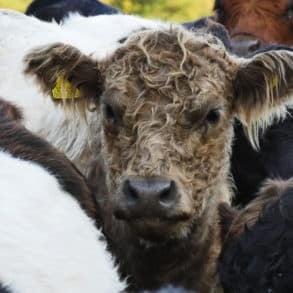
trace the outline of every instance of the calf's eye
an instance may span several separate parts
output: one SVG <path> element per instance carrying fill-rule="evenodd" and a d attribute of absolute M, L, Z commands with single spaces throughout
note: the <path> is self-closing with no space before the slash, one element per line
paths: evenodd
<path fill-rule="evenodd" d="M 209 111 L 206 117 L 206 121 L 210 124 L 215 124 L 219 122 L 220 118 L 220 109 L 213 109 Z"/>

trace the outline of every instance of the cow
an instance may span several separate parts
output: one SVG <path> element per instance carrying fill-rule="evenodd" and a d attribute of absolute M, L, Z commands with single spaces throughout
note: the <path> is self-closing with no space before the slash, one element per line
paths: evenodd
<path fill-rule="evenodd" d="M 104 169 L 108 194 L 98 198 L 98 203 L 103 206 L 103 227 L 111 250 L 116 257 L 123 277 L 129 275 L 129 290 L 152 289 L 169 284 L 203 292 L 220 292 L 216 271 L 216 261 L 221 250 L 219 205 L 223 203 L 230 203 L 232 185 L 229 173 L 234 117 L 238 118 L 244 126 L 252 145 L 258 147 L 258 135 L 275 119 L 280 119 L 286 115 L 286 104 L 291 102 L 290 95 L 292 88 L 293 53 L 285 48 L 277 48 L 261 53 L 249 59 L 238 58 L 228 53 L 220 40 L 213 35 L 200 32 L 190 32 L 179 26 L 175 26 L 139 31 L 133 34 L 115 51 L 101 60 L 83 53 L 72 45 L 56 43 L 36 48 L 26 55 L 24 61 L 26 74 L 34 76 L 45 94 L 65 100 L 63 104 L 67 110 L 75 108 L 83 113 L 85 108 L 97 109 L 96 129 L 101 138 L 101 156 L 104 161 Z"/>
<path fill-rule="evenodd" d="M 33 16 L 45 21 L 55 21 L 58 23 L 62 22 L 70 13 L 77 13 L 84 16 L 91 16 L 103 14 L 115 14 L 120 12 L 113 7 L 96 0 L 38 0 L 34 0 L 28 7 L 25 13 L 28 15 Z"/>
<path fill-rule="evenodd" d="M 230 293 L 239 293 L 274 292 L 278 293 L 285 292 L 291 292 L 293 288 L 292 274 L 293 270 L 292 249 L 293 240 L 292 237 L 292 221 L 293 217 L 292 213 L 293 197 L 293 180 L 291 178 L 287 180 L 267 180 L 259 193 L 258 197 L 242 210 L 235 212 L 223 247 L 219 261 L 219 272 L 221 281 L 225 292 Z"/>
<path fill-rule="evenodd" d="M 65 156 L 42 139 L 33 134 L 23 127 L 21 123 L 22 117 L 21 111 L 6 101 L 0 99 L 0 183 L 1 187 L 0 198 L 0 292 L 10 293 L 43 292 L 119 292 L 125 288 L 125 284 L 120 280 L 111 255 L 106 250 L 106 243 L 101 232 L 95 225 L 96 214 L 95 202 L 92 192 L 83 176 Z"/>
<path fill-rule="evenodd" d="M 293 46 L 293 35 L 292 31 L 293 25 L 293 3 L 289 0 L 281 0 L 277 1 L 271 0 L 246 1 L 236 0 L 215 0 L 214 9 L 216 13 L 215 19 L 225 26 L 229 32 L 232 40 L 232 47 L 234 52 L 239 55 L 244 56 L 248 55 L 259 49 L 271 44 L 280 44 L 289 46 Z"/>

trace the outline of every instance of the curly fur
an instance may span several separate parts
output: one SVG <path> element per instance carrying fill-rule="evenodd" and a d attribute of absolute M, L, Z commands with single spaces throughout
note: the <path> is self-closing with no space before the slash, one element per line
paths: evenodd
<path fill-rule="evenodd" d="M 237 58 L 227 52 L 223 43 L 214 36 L 200 32 L 190 33 L 177 25 L 166 29 L 141 31 L 130 36 L 126 42 L 111 55 L 99 62 L 86 58 L 74 47 L 67 45 L 51 45 L 52 51 L 46 47 L 32 52 L 26 60 L 27 72 L 35 74 L 39 80 L 45 81 L 41 72 L 63 73 L 76 88 L 85 77 L 74 68 L 81 68 L 86 64 L 97 70 L 101 75 L 96 84 L 103 83 L 103 95 L 94 99 L 100 110 L 102 156 L 108 194 L 99 194 L 98 201 L 101 208 L 104 229 L 110 244 L 110 248 L 117 257 L 122 275 L 129 276 L 130 290 L 153 289 L 169 284 L 203 292 L 221 291 L 217 283 L 216 262 L 221 247 L 219 205 L 230 201 L 231 181 L 229 175 L 229 163 L 233 133 L 233 117 L 238 116 L 250 132 L 269 124 L 271 115 L 282 116 L 284 108 L 283 104 L 288 102 L 291 89 L 290 76 L 292 72 L 292 53 L 286 50 L 266 52 L 248 60 Z M 112 215 L 121 193 L 123 180 L 132 175 L 144 177 L 161 176 L 172 179 L 176 184 L 179 196 L 177 208 L 169 212 L 174 216 L 189 215 L 187 220 L 167 223 L 160 219 L 128 221 L 119 221 Z M 71 56 L 78 56 L 59 68 L 66 57 L 61 53 L 65 51 Z M 256 80 L 264 81 L 261 90 L 251 76 L 252 71 L 257 74 Z M 272 73 L 275 68 L 282 68 L 275 71 L 277 81 L 271 89 Z M 85 90 L 92 90 L 93 86 L 85 86 Z M 89 85 L 95 79 L 90 76 Z M 91 93 L 88 102 L 93 102 Z M 34 59 L 39 61 L 34 67 Z M 263 103 L 265 111 L 260 110 Z M 47 82 L 49 89 L 53 86 Z"/>

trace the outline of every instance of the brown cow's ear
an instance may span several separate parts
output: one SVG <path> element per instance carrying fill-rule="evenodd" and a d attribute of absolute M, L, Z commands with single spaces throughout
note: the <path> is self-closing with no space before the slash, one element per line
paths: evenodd
<path fill-rule="evenodd" d="M 69 99 L 78 98 L 81 100 L 89 102 L 97 102 L 103 90 L 103 79 L 97 62 L 88 57 L 72 46 L 59 43 L 45 46 L 34 49 L 28 54 L 26 55 L 24 60 L 25 64 L 25 73 L 35 76 L 41 87 L 44 92 L 51 95 L 55 99 Z"/>
<path fill-rule="evenodd" d="M 286 105 L 293 101 L 292 92 L 293 94 L 293 53 L 290 49 L 286 50 L 278 48 L 264 52 L 258 54 L 252 58 L 245 60 L 240 66 L 233 83 L 234 93 L 234 98 L 233 103 L 236 114 L 247 129 L 247 132 L 253 146 L 258 148 L 258 141 L 259 131 L 264 129 L 276 119 L 284 118 L 286 114 Z"/>

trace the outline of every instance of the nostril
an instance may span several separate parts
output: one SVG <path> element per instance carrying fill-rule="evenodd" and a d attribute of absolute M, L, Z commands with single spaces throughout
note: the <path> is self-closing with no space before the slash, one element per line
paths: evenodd
<path fill-rule="evenodd" d="M 170 181 L 169 184 L 164 186 L 160 192 L 159 199 L 160 204 L 166 206 L 171 206 L 174 204 L 176 197 L 176 192 L 175 183 L 174 181 Z"/>
<path fill-rule="evenodd" d="M 124 193 L 126 197 L 126 201 L 128 205 L 133 205 L 137 203 L 139 199 L 139 196 L 136 190 L 131 184 L 129 180 L 126 180 L 123 185 L 123 193 Z"/>

